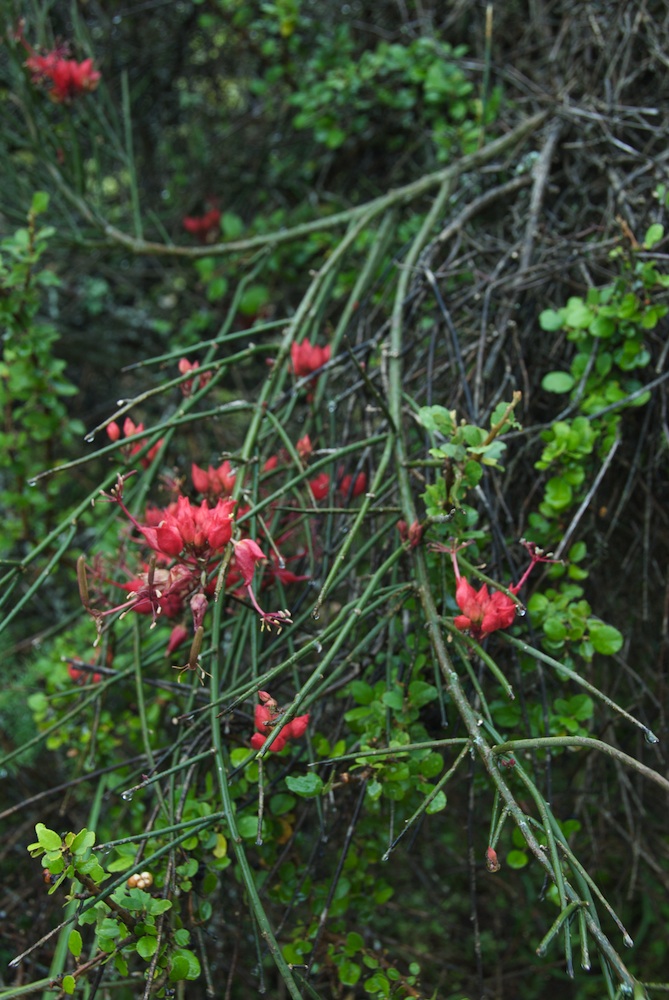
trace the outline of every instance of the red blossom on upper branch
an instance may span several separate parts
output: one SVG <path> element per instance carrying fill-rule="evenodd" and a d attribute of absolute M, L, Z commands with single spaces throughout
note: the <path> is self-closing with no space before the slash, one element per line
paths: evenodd
<path fill-rule="evenodd" d="M 38 54 L 19 33 L 18 39 L 29 53 L 25 66 L 31 71 L 33 83 L 47 86 L 49 98 L 55 103 L 70 104 L 78 95 L 95 91 L 102 76 L 94 67 L 92 57 L 79 62 L 68 58 L 68 45 L 59 46 L 43 55 Z"/>
<path fill-rule="evenodd" d="M 130 417 L 126 417 L 123 426 L 123 437 L 130 437 L 142 433 L 144 429 L 143 422 L 135 425 Z M 127 446 L 122 449 L 127 462 L 146 447 L 146 438 Z M 140 460 L 143 468 L 148 468 L 156 456 L 163 442 L 161 438 L 156 444 L 152 446 Z M 107 425 L 106 430 L 108 436 L 113 443 L 121 438 L 121 429 L 116 421 L 112 421 Z"/>
<path fill-rule="evenodd" d="M 198 377 L 185 380 L 180 385 L 181 391 L 185 397 L 189 397 L 195 389 L 200 389 L 207 385 L 212 377 L 212 371 L 207 371 L 197 374 L 200 367 L 199 361 L 190 362 L 187 358 L 181 358 L 178 364 L 178 370 L 181 375 L 185 375 L 191 373 Z"/>

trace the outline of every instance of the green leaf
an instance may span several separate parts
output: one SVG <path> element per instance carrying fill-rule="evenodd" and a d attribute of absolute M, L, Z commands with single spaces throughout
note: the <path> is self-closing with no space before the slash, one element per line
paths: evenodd
<path fill-rule="evenodd" d="M 71 954 L 76 958 L 80 957 L 82 950 L 82 938 L 80 932 L 75 929 L 70 932 L 68 939 L 68 948 Z"/>
<path fill-rule="evenodd" d="M 548 639 L 549 639 L 553 642 L 563 642 L 567 635 L 567 630 L 562 620 L 556 617 L 551 617 L 544 622 L 543 629 Z"/>
<path fill-rule="evenodd" d="M 254 752 L 246 748 L 234 748 L 230 754 L 230 761 L 234 769 L 237 768 L 247 763 L 251 762 L 254 758 Z"/>
<path fill-rule="evenodd" d="M 75 978 L 71 975 L 65 975 L 61 983 L 61 988 L 64 993 L 69 995 L 73 995 L 76 987 L 76 982 Z"/>
<path fill-rule="evenodd" d="M 560 511 L 570 506 L 572 502 L 573 491 L 570 485 L 561 477 L 553 477 L 547 482 L 545 492 L 545 502 L 553 509 Z"/>
<path fill-rule="evenodd" d="M 426 809 L 427 814 L 434 814 L 441 811 L 446 808 L 447 800 L 445 793 L 441 789 L 427 806 Z"/>
<path fill-rule="evenodd" d="M 144 959 L 148 961 L 156 952 L 158 944 L 157 937 L 150 935 L 146 935 L 139 938 L 136 947 L 137 953 Z"/>
<path fill-rule="evenodd" d="M 359 980 L 361 975 L 361 967 L 350 959 L 344 958 L 339 964 L 338 969 L 338 973 L 340 981 L 344 986 L 355 986 Z"/>
<path fill-rule="evenodd" d="M 48 193 L 43 191 L 38 191 L 34 193 L 31 204 L 31 212 L 36 215 L 45 212 L 48 208 L 50 197 Z"/>
<path fill-rule="evenodd" d="M 200 964 L 196 955 L 188 949 L 181 949 L 173 953 L 169 977 L 171 981 L 194 980 L 198 978 L 200 974 Z"/>
<path fill-rule="evenodd" d="M 75 837 L 71 845 L 71 849 L 73 853 L 79 853 L 89 849 L 95 844 L 96 835 L 94 831 L 88 831 L 85 827 Z"/>
<path fill-rule="evenodd" d="M 644 249 L 651 249 L 663 239 L 664 233 L 664 228 L 660 223 L 655 223 L 650 226 L 646 232 L 643 243 Z"/>
<path fill-rule="evenodd" d="M 438 698 L 438 692 L 435 686 L 423 681 L 414 681 L 409 684 L 408 692 L 409 700 L 412 706 L 419 708 Z"/>
<path fill-rule="evenodd" d="M 239 818 L 237 823 L 239 835 L 245 839 L 255 839 L 258 831 L 258 819 L 257 815 L 244 815 Z"/>
<path fill-rule="evenodd" d="M 60 835 L 54 831 L 49 829 L 42 823 L 38 823 L 35 827 L 36 834 L 40 845 L 45 851 L 57 851 L 61 849 L 62 845 L 62 839 Z"/>
<path fill-rule="evenodd" d="M 507 854 L 506 862 L 509 867 L 513 869 L 523 869 L 528 863 L 528 856 L 524 851 L 512 850 Z"/>
<path fill-rule="evenodd" d="M 369 705 L 374 699 L 374 690 L 368 683 L 358 680 L 354 680 L 348 685 L 348 690 L 356 702 L 361 705 Z"/>
<path fill-rule="evenodd" d="M 590 324 L 588 328 L 593 337 L 604 339 L 612 337 L 616 330 L 616 322 L 611 318 L 600 314 L 596 316 Z"/>
<path fill-rule="evenodd" d="M 293 796 L 283 793 L 279 793 L 272 796 L 269 803 L 271 813 L 275 816 L 281 816 L 291 811 L 296 806 L 296 800 Z"/>
<path fill-rule="evenodd" d="M 384 705 L 396 711 L 402 711 L 404 704 L 404 699 L 403 694 L 399 691 L 395 690 L 393 691 L 388 691 L 383 694 L 381 700 Z"/>
<path fill-rule="evenodd" d="M 588 623 L 589 627 L 589 637 L 596 652 L 606 655 L 611 655 L 619 651 L 623 644 L 623 636 L 616 628 L 594 619 L 590 619 Z"/>
<path fill-rule="evenodd" d="M 285 780 L 288 788 L 297 795 L 306 798 L 318 796 L 321 792 L 323 787 L 323 782 L 319 775 L 313 773 L 310 773 L 296 777 L 287 776 Z"/>
<path fill-rule="evenodd" d="M 268 302 L 270 295 L 268 288 L 264 285 L 254 284 L 248 287 L 242 295 L 239 306 L 240 312 L 245 316 L 254 316 Z"/>
<path fill-rule="evenodd" d="M 155 899 L 153 898 L 148 908 L 150 913 L 154 915 L 158 915 L 172 908 L 172 902 L 167 899 Z"/>
<path fill-rule="evenodd" d="M 442 756 L 437 752 L 431 752 L 425 759 L 419 762 L 418 766 L 418 770 L 421 776 L 428 778 L 436 776 L 443 769 L 444 763 Z"/>
<path fill-rule="evenodd" d="M 443 406 L 436 405 L 428 407 L 420 407 L 418 414 L 418 420 L 428 431 L 441 433 L 445 436 L 449 436 L 455 432 L 455 423 L 454 412 L 449 411 Z"/>
<path fill-rule="evenodd" d="M 578 297 L 570 297 L 564 309 L 564 318 L 566 325 L 575 329 L 587 329 L 594 320 L 595 315 L 582 299 Z"/>
<path fill-rule="evenodd" d="M 223 234 L 227 240 L 233 240 L 238 238 L 242 233 L 244 229 L 244 224 L 242 219 L 236 213 L 230 212 L 226 212 L 222 214 L 221 223 L 221 227 Z"/>
<path fill-rule="evenodd" d="M 551 332 L 557 331 L 563 327 L 564 321 L 561 312 L 550 309 L 543 311 L 539 317 L 539 324 L 544 331 Z"/>
<path fill-rule="evenodd" d="M 358 932 L 349 932 L 346 937 L 346 949 L 348 954 L 352 955 L 364 948 L 364 939 Z"/>
<path fill-rule="evenodd" d="M 545 375 L 541 381 L 541 385 L 544 390 L 555 393 L 560 394 L 569 392 L 573 387 L 575 383 L 573 376 L 566 372 L 554 371 Z"/>

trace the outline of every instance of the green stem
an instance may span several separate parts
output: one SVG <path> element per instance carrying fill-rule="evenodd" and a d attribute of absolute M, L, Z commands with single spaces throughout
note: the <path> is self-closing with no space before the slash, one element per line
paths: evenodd
<path fill-rule="evenodd" d="M 645 777 L 659 785 L 665 792 L 669 791 L 669 780 L 656 771 L 620 750 L 602 741 L 590 737 L 572 736 L 557 736 L 555 737 L 537 737 L 515 740 L 509 740 L 491 747 L 491 753 L 496 754 L 501 754 L 541 748 L 582 747 L 597 750 L 621 762 L 637 771 Z"/>

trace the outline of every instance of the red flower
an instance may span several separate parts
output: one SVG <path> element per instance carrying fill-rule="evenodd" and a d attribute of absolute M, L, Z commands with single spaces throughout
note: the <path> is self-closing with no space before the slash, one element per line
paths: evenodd
<path fill-rule="evenodd" d="M 267 560 L 259 546 L 253 539 L 245 538 L 234 543 L 235 549 L 235 562 L 238 569 L 241 574 L 244 586 L 249 587 L 252 582 L 256 563 Z"/>
<path fill-rule="evenodd" d="M 185 397 L 189 397 L 193 391 L 194 384 L 196 389 L 200 389 L 207 385 L 213 375 L 211 371 L 200 373 L 196 379 L 187 379 L 180 384 L 181 391 Z M 188 373 L 196 373 L 200 366 L 199 361 L 189 362 L 187 358 L 182 358 L 178 363 L 179 374 L 184 375 Z"/>
<path fill-rule="evenodd" d="M 307 434 L 297 441 L 296 448 L 299 457 L 304 461 L 308 459 L 312 453 L 313 449 L 309 435 Z"/>
<path fill-rule="evenodd" d="M 50 83 L 49 98 L 56 103 L 69 103 L 80 94 L 95 91 L 102 75 L 93 68 L 93 60 L 90 58 L 78 63 L 74 60 L 64 58 L 65 49 L 61 48 L 52 51 L 43 56 L 32 52 L 25 65 L 33 73 L 33 83 Z"/>
<path fill-rule="evenodd" d="M 343 475 L 340 481 L 338 489 L 343 498 L 347 501 L 358 496 L 366 491 L 367 487 L 367 478 L 364 472 L 360 472 L 354 478 L 351 474 Z"/>
<path fill-rule="evenodd" d="M 215 507 L 210 509 L 205 499 L 200 506 L 192 505 L 188 498 L 180 496 L 175 507 L 165 509 L 163 520 L 156 526 L 138 526 L 150 547 L 157 552 L 175 558 L 183 553 L 201 559 L 207 559 L 214 553 L 221 551 L 231 539 L 235 501 L 220 499 Z"/>
<path fill-rule="evenodd" d="M 143 423 L 135 425 L 131 418 L 126 417 L 123 426 L 123 436 L 129 437 L 140 434 L 144 431 L 144 427 Z M 124 447 L 122 450 L 125 456 L 128 461 L 141 451 L 147 443 L 145 439 Z M 163 442 L 161 438 L 141 459 L 141 464 L 144 468 L 148 468 L 154 459 L 160 448 Z M 106 426 L 106 431 L 108 436 L 112 442 L 119 441 L 121 434 L 121 430 L 115 420 Z"/>
<path fill-rule="evenodd" d="M 182 624 L 180 625 L 175 625 L 171 632 L 165 655 L 169 656 L 179 647 L 185 642 L 188 637 L 188 629 Z"/>
<path fill-rule="evenodd" d="M 257 732 L 253 734 L 250 741 L 252 748 L 261 749 L 270 733 L 279 723 L 281 712 L 275 700 L 266 692 L 260 691 L 259 698 L 261 703 L 255 706 L 254 715 L 254 722 Z M 297 739 L 303 736 L 306 731 L 309 720 L 309 713 L 295 718 L 283 726 L 270 747 L 270 751 L 277 752 L 282 750 L 289 739 Z"/>
<path fill-rule="evenodd" d="M 321 472 L 313 479 L 308 482 L 313 496 L 316 501 L 324 499 L 329 494 L 330 478 L 328 474 L 324 472 Z"/>
<path fill-rule="evenodd" d="M 154 619 L 159 615 L 172 619 L 181 613 L 186 594 L 197 585 L 198 577 L 192 570 L 178 564 L 169 570 L 155 567 L 139 574 L 135 578 L 119 586 L 133 595 L 129 608 L 139 614 L 151 614 Z"/>
<path fill-rule="evenodd" d="M 417 521 L 412 522 L 409 527 L 404 520 L 398 520 L 397 526 L 402 542 L 409 545 L 409 548 L 413 549 L 421 542 L 425 527 Z"/>
<path fill-rule="evenodd" d="M 229 460 L 225 460 L 216 470 L 210 464 L 206 472 L 193 462 L 191 472 L 194 487 L 198 492 L 215 496 L 222 494 L 228 496 L 233 492 L 236 476 Z"/>
<path fill-rule="evenodd" d="M 84 685 L 90 682 L 96 684 L 101 682 L 102 678 L 102 674 L 98 672 L 91 672 L 85 669 L 78 669 L 70 663 L 68 666 L 68 673 L 71 680 L 79 685 Z"/>
<path fill-rule="evenodd" d="M 461 576 L 456 556 L 457 548 L 453 543 L 449 549 L 439 543 L 435 543 L 431 546 L 434 551 L 445 551 L 450 553 L 456 578 L 456 602 L 462 613 L 454 618 L 454 624 L 459 630 L 469 632 L 475 639 L 480 641 L 494 631 L 507 628 L 514 622 L 518 605 L 509 595 L 497 590 L 490 595 L 486 583 L 477 592 L 466 578 Z M 508 588 L 511 593 L 517 594 L 526 581 L 536 563 L 551 563 L 557 561 L 547 556 L 534 543 L 521 540 L 530 555 L 530 564 L 519 581 Z"/>
<path fill-rule="evenodd" d="M 476 592 L 464 576 L 459 578 L 456 589 L 456 602 L 463 613 L 454 619 L 455 626 L 462 631 L 469 631 L 474 638 L 480 641 L 493 631 L 509 627 L 515 619 L 517 605 L 510 597 L 498 590 L 489 595 L 486 583 Z"/>
<path fill-rule="evenodd" d="M 293 372 L 298 379 L 308 376 L 322 367 L 330 360 L 331 352 L 330 346 L 320 347 L 305 340 L 298 344 L 294 342 L 291 346 L 291 359 Z"/>
<path fill-rule="evenodd" d="M 217 208 L 212 208 L 202 216 L 196 217 L 183 217 L 182 224 L 185 230 L 197 238 L 201 243 L 208 244 L 216 242 L 220 235 L 220 225 L 221 213 Z"/>

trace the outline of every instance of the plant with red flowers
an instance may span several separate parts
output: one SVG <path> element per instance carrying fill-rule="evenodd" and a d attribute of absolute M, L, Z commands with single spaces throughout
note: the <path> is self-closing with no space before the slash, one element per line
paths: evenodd
<path fill-rule="evenodd" d="M 323 347 L 313 344 L 306 339 L 299 344 L 294 342 L 291 346 L 291 364 L 294 375 L 298 378 L 306 378 L 322 368 L 331 358 L 331 347 L 327 345 Z"/>
<path fill-rule="evenodd" d="M 252 736 L 250 742 L 252 748 L 258 750 L 264 746 L 267 739 L 275 730 L 279 730 L 268 749 L 272 752 L 279 752 L 283 750 L 289 740 L 301 738 L 306 731 L 309 721 L 309 713 L 297 717 L 286 723 L 281 724 L 282 712 L 274 698 L 267 691 L 258 691 L 259 702 L 254 708 L 254 723 L 257 731 Z"/>
<path fill-rule="evenodd" d="M 17 39 L 30 54 L 24 65 L 31 71 L 33 83 L 46 86 L 49 98 L 55 103 L 69 104 L 79 95 L 94 91 L 99 85 L 101 75 L 94 67 L 93 58 L 87 58 L 81 62 L 68 58 L 69 48 L 66 44 L 58 47 L 41 56 L 27 43 L 20 30 Z"/>
<path fill-rule="evenodd" d="M 106 432 L 110 440 L 115 443 L 120 440 L 122 433 L 124 438 L 129 438 L 141 435 L 144 429 L 144 423 L 135 424 L 130 417 L 126 417 L 122 430 L 116 421 L 111 421 L 106 428 Z M 147 443 L 146 439 L 141 439 L 130 444 L 123 445 L 121 451 L 128 463 L 137 455 L 145 450 Z M 155 458 L 163 443 L 161 438 L 142 455 L 141 463 L 144 468 L 148 468 Z"/>
<path fill-rule="evenodd" d="M 454 618 L 454 625 L 461 631 L 469 633 L 474 639 L 481 641 L 494 631 L 506 629 L 514 622 L 520 603 L 504 592 L 497 590 L 490 593 L 486 583 L 477 591 L 461 573 L 457 559 L 456 552 L 470 544 L 445 546 L 440 543 L 431 543 L 430 548 L 434 551 L 447 552 L 451 557 L 456 580 L 456 602 L 462 613 Z M 542 552 L 536 545 L 523 539 L 521 542 L 530 555 L 530 564 L 517 583 L 509 585 L 508 590 L 513 596 L 519 592 L 537 563 L 555 563 L 556 561 Z"/>
<path fill-rule="evenodd" d="M 216 208 L 212 208 L 201 216 L 187 216 L 182 219 L 182 224 L 184 229 L 199 240 L 202 244 L 210 244 L 215 242 L 220 236 L 220 229 L 221 211 Z"/>

